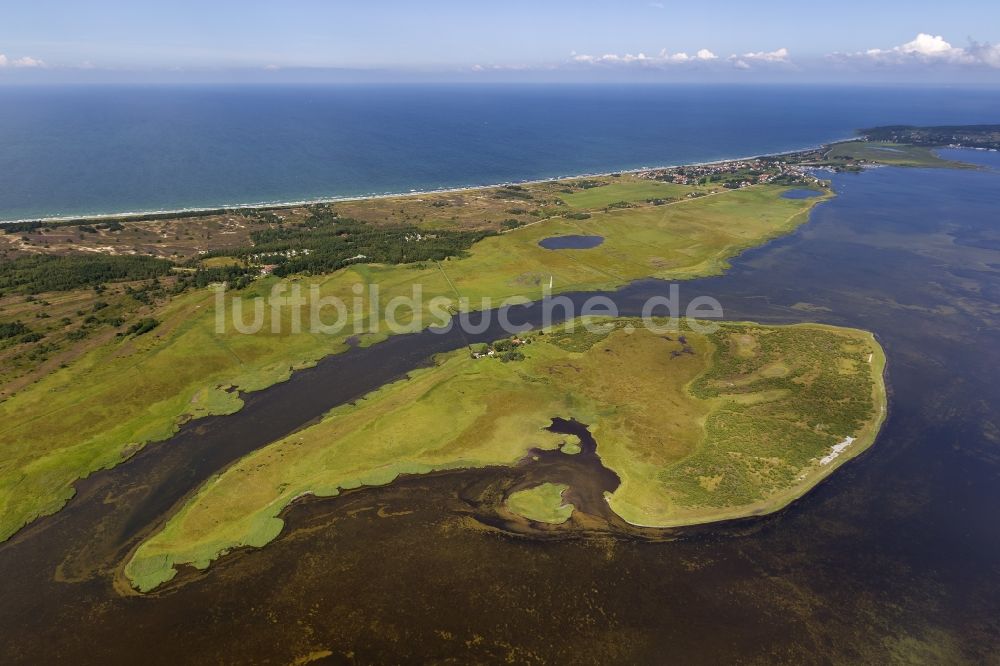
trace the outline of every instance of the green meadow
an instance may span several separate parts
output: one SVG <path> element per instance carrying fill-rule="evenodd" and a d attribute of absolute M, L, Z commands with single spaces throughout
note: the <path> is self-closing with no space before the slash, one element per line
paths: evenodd
<path fill-rule="evenodd" d="M 334 496 L 345 489 L 386 484 L 402 474 L 514 464 L 532 448 L 557 449 L 566 439 L 545 429 L 552 417 L 572 418 L 589 425 L 604 464 L 620 475 L 622 483 L 607 499 L 612 509 L 627 521 L 640 526 L 672 526 L 763 513 L 783 507 L 873 442 L 885 413 L 882 350 L 869 332 L 816 325 L 768 326 L 728 322 L 709 335 L 686 329 L 653 331 L 630 319 L 593 319 L 590 328 L 558 326 L 522 346 L 525 360 L 507 363 L 491 358 L 474 359 L 464 350 L 438 356 L 434 365 L 375 391 L 356 403 L 331 410 L 320 422 L 250 454 L 208 482 L 156 533 L 140 546 L 125 569 L 136 588 L 147 591 L 172 578 L 181 563 L 203 568 L 233 548 L 264 546 L 282 531 L 281 511 L 302 495 Z M 555 523 L 567 510 L 551 487 L 515 498 L 508 508 L 531 519 Z M 855 441 L 824 462 L 847 436 Z"/>
<path fill-rule="evenodd" d="M 630 179 L 623 182 L 615 182 L 605 185 L 585 189 L 568 194 L 560 194 L 560 198 L 573 209 L 584 210 L 601 209 L 618 202 L 639 203 L 654 199 L 682 199 L 696 189 L 688 186 L 643 179 Z"/>
<path fill-rule="evenodd" d="M 270 307 L 263 307 L 263 329 L 255 335 L 240 334 L 230 323 L 222 333 L 216 332 L 216 294 L 209 289 L 180 295 L 154 314 L 160 325 L 143 336 L 116 338 L 0 402 L 0 542 L 31 521 L 59 509 L 73 494 L 73 481 L 119 463 L 147 443 L 166 439 L 185 421 L 205 415 L 231 413 L 243 406 L 235 390 L 256 391 L 287 379 L 294 370 L 346 349 L 351 328 L 335 335 L 312 331 L 307 315 L 300 332 L 292 332 L 292 313 L 287 307 L 274 316 Z M 611 289 L 641 278 L 681 279 L 721 273 L 735 254 L 788 232 L 805 220 L 816 200 L 793 200 L 780 197 L 789 187 L 761 186 L 662 205 L 597 212 L 586 220 L 550 219 L 475 243 L 467 255 L 435 264 L 355 265 L 328 275 L 292 278 L 286 283 L 325 298 L 336 296 L 351 306 L 349 316 L 367 327 L 369 303 L 352 306 L 357 293 L 377 283 L 383 306 L 396 296 L 409 297 L 416 285 L 422 290 L 423 326 L 444 319 L 459 308 L 459 297 L 469 298 L 471 310 L 486 306 L 479 299 L 539 298 L 550 282 L 554 291 Z M 547 236 L 582 233 L 602 235 L 606 242 L 590 250 L 550 251 L 537 246 Z M 227 310 L 234 296 L 242 297 L 249 322 L 254 301 L 267 296 L 278 278 L 262 278 L 241 292 L 226 296 Z M 390 334 L 383 326 L 361 338 L 363 344 L 373 344 Z M 446 303 L 432 310 L 434 296 Z"/>
<path fill-rule="evenodd" d="M 551 279 L 555 291 L 612 289 L 642 278 L 683 279 L 720 273 L 728 267 L 728 260 L 744 250 L 790 231 L 805 220 L 815 200 L 784 199 L 779 195 L 790 188 L 771 186 L 724 192 L 661 206 L 646 206 L 593 213 L 589 219 L 554 218 L 498 236 L 486 238 L 472 247 L 469 258 L 442 262 L 442 266 L 461 296 L 476 299 L 484 297 L 501 298 L 516 296 L 539 297 Z M 539 247 L 538 241 L 558 235 L 598 235 L 604 238 L 603 244 L 588 250 L 554 251 Z"/>
<path fill-rule="evenodd" d="M 893 166 L 939 168 L 945 167 L 960 168 L 970 168 L 967 164 L 943 159 L 937 156 L 930 147 L 884 142 L 850 141 L 832 145 L 827 157 L 832 159 L 843 158 L 850 158 L 870 161 Z"/>

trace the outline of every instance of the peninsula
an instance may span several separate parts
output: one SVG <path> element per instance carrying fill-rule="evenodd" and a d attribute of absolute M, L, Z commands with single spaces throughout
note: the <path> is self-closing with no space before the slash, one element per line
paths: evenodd
<path fill-rule="evenodd" d="M 134 554 L 125 571 L 135 586 L 146 592 L 173 577 L 179 564 L 202 567 L 234 548 L 265 545 L 282 531 L 281 511 L 302 495 L 335 496 L 344 489 L 387 484 L 400 475 L 463 468 L 516 465 L 536 451 L 563 447 L 565 436 L 544 429 L 555 416 L 589 424 L 602 463 L 621 480 L 605 497 L 613 513 L 630 524 L 650 528 L 685 525 L 769 513 L 785 506 L 873 443 L 886 412 L 883 351 L 870 333 L 821 325 L 763 326 L 750 323 L 725 323 L 710 335 L 683 328 L 654 332 L 629 319 L 596 320 L 571 322 L 520 340 L 518 360 L 471 356 L 463 350 L 440 356 L 434 365 L 372 393 L 356 404 L 333 409 L 323 420 L 251 454 L 207 484 Z M 574 514 L 563 485 L 548 483 L 511 494 L 508 508 L 530 519 L 562 525 Z M 600 516 L 603 507 L 578 506 L 580 510 Z"/>

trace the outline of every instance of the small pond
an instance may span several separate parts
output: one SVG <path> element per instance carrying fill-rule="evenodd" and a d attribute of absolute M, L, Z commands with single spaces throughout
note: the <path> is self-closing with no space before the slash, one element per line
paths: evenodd
<path fill-rule="evenodd" d="M 537 243 L 543 248 L 552 250 L 575 249 L 587 249 L 596 247 L 600 245 L 604 242 L 604 237 L 595 235 L 565 235 L 546 238 Z"/>

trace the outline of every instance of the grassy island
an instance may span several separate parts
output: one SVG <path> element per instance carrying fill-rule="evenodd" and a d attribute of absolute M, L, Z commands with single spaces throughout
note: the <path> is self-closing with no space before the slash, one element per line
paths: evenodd
<path fill-rule="evenodd" d="M 506 504 L 510 510 L 519 515 L 534 521 L 553 524 L 562 524 L 569 519 L 574 509 L 573 505 L 563 501 L 563 492 L 569 487 L 564 484 L 544 483 L 534 487 L 512 493 L 508 498 Z"/>
<path fill-rule="evenodd" d="M 604 319 L 534 334 L 517 362 L 472 357 L 465 351 L 441 355 L 434 365 L 375 391 L 356 404 L 334 409 L 321 421 L 249 455 L 205 484 L 160 530 L 139 547 L 125 571 L 139 590 L 149 590 L 174 577 L 178 564 L 207 567 L 212 560 L 234 548 L 265 545 L 282 531 L 281 510 L 302 495 L 333 496 L 345 489 L 389 483 L 399 475 L 451 469 L 517 464 L 531 449 L 558 449 L 566 438 L 544 429 L 553 417 L 571 418 L 590 425 L 601 461 L 620 476 L 621 485 L 606 497 L 613 512 L 638 526 L 676 526 L 765 513 L 782 508 L 873 443 L 885 413 L 884 354 L 871 333 L 819 325 L 770 326 L 728 322 L 709 335 L 685 329 L 653 331 L 632 320 Z M 527 506 L 531 517 L 560 511 L 549 488 L 515 500 L 514 511 Z"/>

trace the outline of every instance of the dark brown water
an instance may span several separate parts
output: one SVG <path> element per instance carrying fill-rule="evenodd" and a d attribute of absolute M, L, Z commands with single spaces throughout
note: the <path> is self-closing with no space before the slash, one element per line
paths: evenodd
<path fill-rule="evenodd" d="M 875 446 L 787 510 L 771 517 L 640 538 L 609 527 L 593 497 L 615 481 L 599 462 L 600 441 L 590 459 L 551 453 L 513 468 L 435 474 L 297 504 L 286 512 L 287 528 L 265 549 L 231 554 L 205 572 L 184 571 L 171 586 L 149 596 L 120 595 L 114 575 L 134 544 L 202 480 L 244 453 L 419 365 L 435 352 L 462 346 L 459 334 L 405 336 L 329 359 L 284 384 L 252 396 L 238 415 L 197 421 L 169 442 L 149 447 L 126 464 L 81 482 L 79 495 L 60 514 L 39 521 L 0 548 L 0 663 L 285 662 L 325 655 L 329 663 L 422 661 L 623 662 L 987 662 L 1000 648 L 1000 382 L 1000 173 L 881 169 L 835 178 L 840 197 L 820 205 L 807 225 L 791 236 L 744 255 L 725 276 L 681 284 L 685 297 L 711 293 L 722 301 L 728 318 L 774 322 L 817 321 L 875 330 L 889 357 L 890 416 Z M 559 475 L 569 483 L 582 509 L 573 529 L 551 530 L 507 517 L 497 508 L 515 488 Z M 666 284 L 637 283 L 612 296 L 625 312 L 636 312 L 647 295 L 666 293 Z M 521 308 L 518 314 L 535 319 L 537 308 Z"/>

